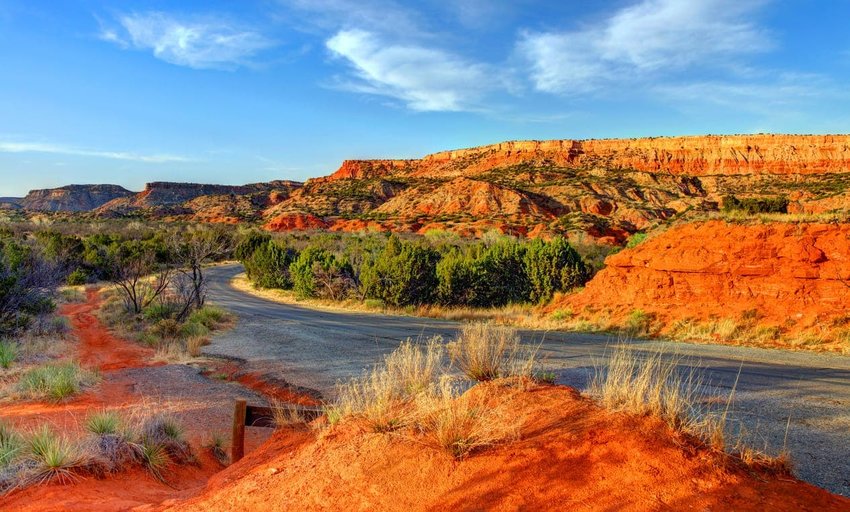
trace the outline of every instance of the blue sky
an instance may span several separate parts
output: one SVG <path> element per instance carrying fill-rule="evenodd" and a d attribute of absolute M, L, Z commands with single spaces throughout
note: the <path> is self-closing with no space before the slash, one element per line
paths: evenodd
<path fill-rule="evenodd" d="M 843 0 L 614 0 L 610 1 L 444 0 L 253 0 L 207 1 L 0 0 L 0 195 L 21 195 L 30 189 L 74 183 L 115 183 L 139 191 L 146 181 L 163 180 L 237 184 L 278 179 L 302 179 L 330 173 L 346 158 L 417 157 L 436 151 L 515 139 L 585 138 L 752 132 L 839 133 L 850 131 L 850 30 L 850 1 Z"/>

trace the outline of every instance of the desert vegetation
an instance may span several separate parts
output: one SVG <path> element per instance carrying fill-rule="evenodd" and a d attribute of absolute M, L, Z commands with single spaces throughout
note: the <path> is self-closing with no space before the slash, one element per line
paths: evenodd
<path fill-rule="evenodd" d="M 406 307 L 430 304 L 454 307 L 494 307 L 516 304 L 545 302 L 555 294 L 583 285 L 591 276 L 591 268 L 577 251 L 564 239 L 521 241 L 507 236 L 480 241 L 431 237 L 407 239 L 396 236 L 346 237 L 316 236 L 306 241 L 274 239 L 269 235 L 255 232 L 245 236 L 235 249 L 235 256 L 244 263 L 249 278 L 257 287 L 293 290 L 298 297 L 337 300 L 352 298 L 395 307 Z"/>
<path fill-rule="evenodd" d="M 136 467 L 143 467 L 159 480 L 166 481 L 167 471 L 174 465 L 196 463 L 195 456 L 184 437 L 182 424 L 167 414 L 144 414 L 139 411 L 125 417 L 115 411 L 106 410 L 92 412 L 85 421 L 85 433 L 74 437 L 65 432 L 60 432 L 45 423 L 25 431 L 20 431 L 0 422 L 0 495 L 29 486 L 54 482 L 72 483 L 83 477 L 101 478 Z"/>
<path fill-rule="evenodd" d="M 515 330 L 490 324 L 470 324 L 463 329 L 455 341 L 445 344 L 440 337 L 416 342 L 408 340 L 370 371 L 339 386 L 337 400 L 328 406 L 327 413 L 331 425 L 347 419 L 359 422 L 368 430 L 375 433 L 392 433 L 431 444 L 460 459 L 477 449 L 513 438 L 518 427 L 505 409 L 494 400 L 490 388 L 501 387 L 522 389 L 535 378 L 536 349 L 521 344 Z"/>

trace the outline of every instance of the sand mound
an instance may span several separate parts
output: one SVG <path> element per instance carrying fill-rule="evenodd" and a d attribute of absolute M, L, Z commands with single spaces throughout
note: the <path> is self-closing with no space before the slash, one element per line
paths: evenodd
<path fill-rule="evenodd" d="M 565 387 L 539 387 L 525 391 L 500 388 L 498 398 L 514 410 L 520 425 L 518 440 L 477 453 L 459 462 L 442 450 L 404 436 L 366 433 L 351 421 L 319 433 L 280 431 L 255 453 L 211 479 L 205 492 L 192 500 L 168 505 L 165 509 L 180 511 L 297 510 L 627 510 L 807 510 L 850 509 L 850 501 L 788 477 L 773 477 L 719 462 L 717 455 L 699 448 L 652 419 L 628 417 L 607 412 Z"/>

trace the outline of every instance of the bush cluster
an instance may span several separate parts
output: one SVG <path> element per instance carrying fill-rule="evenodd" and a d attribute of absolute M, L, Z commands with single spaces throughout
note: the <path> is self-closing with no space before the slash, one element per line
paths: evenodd
<path fill-rule="evenodd" d="M 723 197 L 723 204 L 722 209 L 727 212 L 734 211 L 742 211 L 749 214 L 768 213 L 788 213 L 789 200 L 785 197 L 763 198 L 738 198 L 732 195 L 728 195 Z"/>
<path fill-rule="evenodd" d="M 259 288 L 292 289 L 301 298 L 315 297 L 336 300 L 353 297 L 397 307 L 427 304 L 480 307 L 493 307 L 516 303 L 548 301 L 554 294 L 582 286 L 590 277 L 590 268 L 564 238 L 557 237 L 550 241 L 537 240 L 523 241 L 509 238 L 481 241 L 432 241 L 427 238 L 406 240 L 395 235 L 350 240 L 337 248 L 325 238 L 317 237 L 298 247 L 291 241 L 277 240 L 258 233 L 247 235 L 237 247 L 235 253 L 245 266 L 248 277 Z"/>

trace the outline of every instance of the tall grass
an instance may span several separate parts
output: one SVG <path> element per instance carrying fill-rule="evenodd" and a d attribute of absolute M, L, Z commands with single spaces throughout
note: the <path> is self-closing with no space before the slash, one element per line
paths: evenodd
<path fill-rule="evenodd" d="M 385 358 L 383 363 L 375 366 L 370 372 L 338 386 L 338 399 L 330 414 L 341 416 L 352 415 L 362 417 L 373 431 L 380 432 L 392 431 L 402 426 L 405 422 L 407 407 L 417 394 L 427 389 L 437 376 L 441 368 L 443 348 L 440 338 L 433 338 L 422 344 L 405 341 L 392 353 Z"/>
<path fill-rule="evenodd" d="M 475 323 L 464 326 L 456 340 L 447 346 L 451 362 L 470 379 L 480 382 L 513 376 L 532 376 L 537 350 L 521 344 L 516 330 L 509 327 L 498 326 L 488 323 Z"/>
<path fill-rule="evenodd" d="M 122 428 L 121 419 L 118 413 L 114 411 L 102 411 L 91 414 L 86 421 L 86 430 L 95 435 L 118 435 Z"/>
<path fill-rule="evenodd" d="M 0 368 L 9 369 L 14 361 L 16 360 L 18 354 L 17 345 L 13 342 L 5 340 L 0 340 Z"/>
<path fill-rule="evenodd" d="M 514 419 L 493 408 L 489 402 L 498 386 L 483 382 L 505 377 L 533 376 L 536 350 L 522 345 L 514 330 L 489 324 L 473 325 L 464 328 L 454 343 L 448 345 L 448 354 L 468 379 L 459 378 L 452 368 L 445 364 L 446 347 L 438 337 L 423 343 L 404 342 L 380 364 L 364 375 L 340 385 L 336 402 L 327 409 L 331 425 L 348 416 L 359 418 L 374 432 L 404 431 L 443 449 L 459 459 L 472 451 L 508 438 L 516 432 Z"/>
<path fill-rule="evenodd" d="M 42 399 L 50 399 L 58 401 L 80 392 L 84 388 L 97 382 L 99 378 L 97 374 L 91 371 L 81 368 L 77 362 L 66 362 L 64 363 L 52 363 L 31 369 L 22 375 L 17 385 L 20 392 L 29 398 Z"/>
<path fill-rule="evenodd" d="M 8 466 L 17 458 L 24 448 L 24 443 L 23 438 L 19 433 L 3 423 L 0 423 L 0 470 Z"/>
<path fill-rule="evenodd" d="M 618 345 L 607 361 L 607 369 L 597 369 L 588 391 L 607 409 L 639 415 L 649 415 L 661 418 L 674 428 L 705 437 L 713 434 L 715 428 L 707 424 L 707 411 L 699 405 L 705 403 L 707 397 L 702 379 L 693 369 L 683 372 L 679 372 L 679 358 L 666 356 L 661 352 L 641 353 L 624 345 Z"/>

